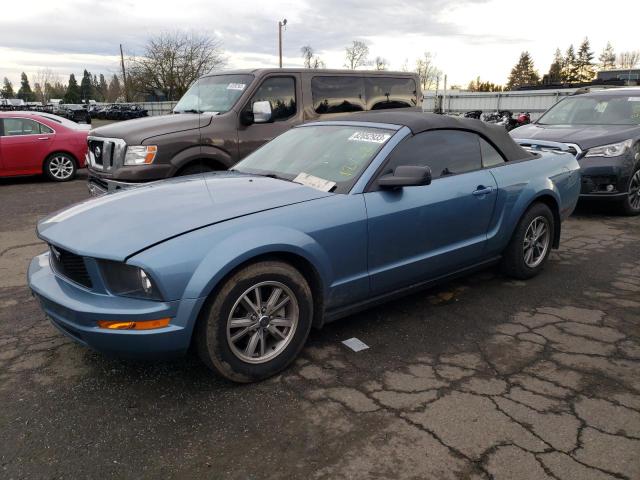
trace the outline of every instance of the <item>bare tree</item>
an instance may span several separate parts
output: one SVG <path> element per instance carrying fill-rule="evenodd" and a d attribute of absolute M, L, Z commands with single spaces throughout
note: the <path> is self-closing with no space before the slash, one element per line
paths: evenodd
<path fill-rule="evenodd" d="M 425 91 L 432 89 L 436 84 L 441 72 L 433 63 L 433 55 L 429 52 L 424 52 L 423 57 L 417 59 L 415 70 L 418 74 L 420 79 L 422 90 Z"/>
<path fill-rule="evenodd" d="M 311 69 L 320 69 L 325 68 L 324 62 L 320 58 L 320 57 L 314 54 L 314 49 L 310 46 L 301 46 L 301 52 L 304 62 L 304 67 Z"/>
<path fill-rule="evenodd" d="M 34 77 L 34 85 L 36 83 L 40 85 L 40 90 L 37 94 L 37 100 L 45 104 L 52 98 L 52 91 L 55 84 L 60 83 L 60 75 L 49 68 L 44 68 L 37 71 Z"/>
<path fill-rule="evenodd" d="M 352 70 L 354 70 L 360 66 L 364 66 L 369 64 L 368 58 L 369 52 L 369 48 L 365 42 L 357 40 L 353 40 L 352 45 L 345 48 L 345 64 L 344 66 Z"/>
<path fill-rule="evenodd" d="M 128 59 L 127 88 L 141 94 L 162 92 L 168 100 L 172 100 L 180 98 L 194 81 L 215 69 L 222 67 L 227 62 L 222 53 L 222 43 L 215 38 L 204 34 L 189 32 L 178 31 L 174 32 L 163 32 L 149 39 L 142 56 Z"/>
<path fill-rule="evenodd" d="M 386 70 L 387 68 L 388 63 L 386 59 L 382 57 L 378 56 L 377 56 L 374 61 L 375 70 L 380 70 L 378 71 Z"/>
<path fill-rule="evenodd" d="M 617 64 L 619 68 L 624 69 L 630 69 L 635 67 L 640 61 L 640 50 L 635 50 L 637 51 L 633 51 L 621 52 L 618 56 Z"/>

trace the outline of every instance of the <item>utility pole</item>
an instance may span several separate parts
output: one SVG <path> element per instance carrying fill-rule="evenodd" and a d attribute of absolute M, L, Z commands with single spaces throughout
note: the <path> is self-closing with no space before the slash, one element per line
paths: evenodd
<path fill-rule="evenodd" d="M 287 23 L 287 19 L 283 19 L 283 20 L 278 22 L 278 26 L 279 28 L 278 32 L 279 36 L 279 68 L 282 68 L 282 31 L 283 27 L 285 27 Z"/>
<path fill-rule="evenodd" d="M 124 60 L 123 53 L 122 44 L 120 44 L 121 64 L 123 78 L 123 82 L 125 97 L 125 101 L 129 103 L 129 99 L 127 85 L 126 74 Z"/>

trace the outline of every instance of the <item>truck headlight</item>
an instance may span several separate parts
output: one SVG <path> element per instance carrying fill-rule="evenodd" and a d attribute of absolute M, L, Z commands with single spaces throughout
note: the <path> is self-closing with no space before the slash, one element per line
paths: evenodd
<path fill-rule="evenodd" d="M 101 260 L 100 264 L 103 276 L 107 288 L 112 294 L 137 298 L 156 300 L 162 300 L 160 293 L 149 275 L 142 269 L 138 267 L 115 261 Z"/>
<path fill-rule="evenodd" d="M 153 162 L 155 158 L 157 151 L 157 146 L 153 145 L 146 146 L 128 146 L 126 152 L 124 161 L 124 165 L 140 165 L 149 164 Z"/>
<path fill-rule="evenodd" d="M 624 154 L 627 150 L 631 148 L 632 144 L 632 139 L 629 139 L 622 142 L 600 146 L 591 148 L 587 152 L 585 156 L 588 157 L 600 156 L 607 157 L 616 157 Z"/>

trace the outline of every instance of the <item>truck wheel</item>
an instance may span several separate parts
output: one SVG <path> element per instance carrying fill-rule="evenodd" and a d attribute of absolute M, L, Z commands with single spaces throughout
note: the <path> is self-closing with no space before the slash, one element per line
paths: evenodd
<path fill-rule="evenodd" d="M 63 182 L 71 180 L 75 177 L 77 171 L 77 167 L 74 159 L 66 153 L 54 153 L 45 160 L 44 165 L 44 173 L 49 179 L 58 182 Z"/>
<path fill-rule="evenodd" d="M 555 229 L 553 214 L 547 205 L 540 203 L 535 203 L 525 213 L 520 220 L 509 244 L 503 254 L 502 268 L 506 274 L 518 279 L 528 279 L 537 275 L 544 267 L 550 252 Z"/>
<path fill-rule="evenodd" d="M 621 203 L 619 208 L 622 214 L 630 216 L 640 215 L 640 166 L 633 174 L 631 177 L 628 190 L 628 194 Z"/>
<path fill-rule="evenodd" d="M 265 379 L 283 370 L 295 359 L 306 341 L 312 323 L 313 307 L 312 294 L 307 282 L 300 272 L 287 263 L 276 261 L 264 261 L 247 266 L 231 276 L 214 295 L 199 320 L 194 333 L 199 356 L 207 366 L 227 379 L 237 382 L 246 383 Z"/>
<path fill-rule="evenodd" d="M 214 171 L 214 169 L 209 165 L 198 162 L 188 165 L 180 170 L 176 176 L 183 176 L 204 173 Z"/>

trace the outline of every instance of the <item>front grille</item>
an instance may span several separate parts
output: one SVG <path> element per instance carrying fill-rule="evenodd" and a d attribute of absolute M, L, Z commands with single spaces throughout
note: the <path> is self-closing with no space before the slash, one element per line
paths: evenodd
<path fill-rule="evenodd" d="M 93 156 L 94 161 L 96 165 L 104 166 L 104 142 L 93 140 L 89 140 L 89 149 Z"/>
<path fill-rule="evenodd" d="M 51 262 L 55 271 L 61 275 L 68 278 L 73 281 L 88 288 L 92 288 L 92 283 L 91 278 L 86 268 L 84 257 L 72 253 L 61 248 L 50 245 L 51 255 Z"/>

